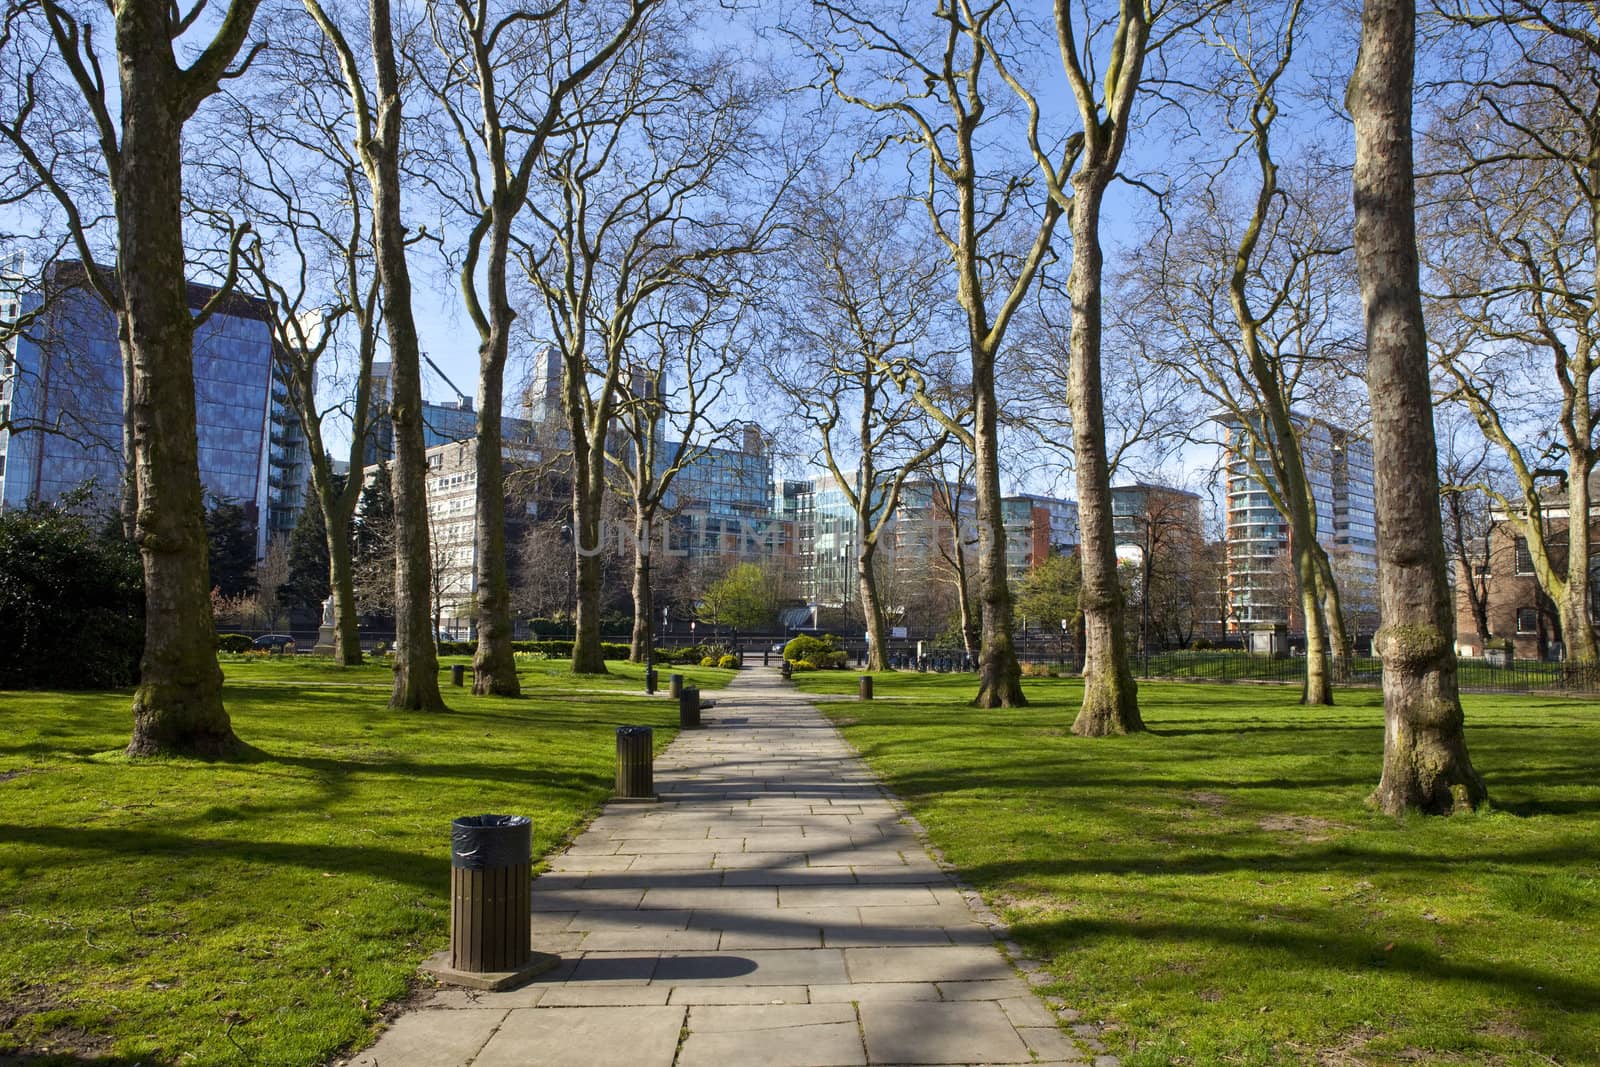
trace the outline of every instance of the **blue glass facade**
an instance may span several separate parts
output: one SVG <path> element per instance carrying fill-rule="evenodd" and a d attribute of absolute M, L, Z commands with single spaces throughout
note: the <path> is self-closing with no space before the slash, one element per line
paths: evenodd
<path fill-rule="evenodd" d="M 12 344 L 3 375 L 5 402 L 10 404 L 15 430 L 0 446 L 0 507 L 22 507 L 32 500 L 51 500 L 92 480 L 107 504 L 115 501 L 123 475 L 122 438 L 123 379 L 115 316 L 92 290 L 67 283 L 83 274 L 75 262 L 50 267 L 44 275 L 44 291 L 52 294 L 47 308 Z M 271 332 L 258 303 L 239 298 L 198 327 L 193 341 L 199 472 L 205 489 L 216 497 L 237 500 L 263 516 L 269 503 L 267 436 L 273 367 Z M 190 285 L 191 306 L 197 310 L 215 291 Z M 22 309 L 39 309 L 43 295 L 38 291 L 21 296 Z"/>

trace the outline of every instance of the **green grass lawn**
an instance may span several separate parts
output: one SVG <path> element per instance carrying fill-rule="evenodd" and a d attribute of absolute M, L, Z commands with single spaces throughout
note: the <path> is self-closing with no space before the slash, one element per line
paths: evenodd
<path fill-rule="evenodd" d="M 121 754 L 131 725 L 129 693 L 5 692 L 0 700 L 0 1053 L 55 1050 L 100 1063 L 311 1064 L 368 1039 L 381 1004 L 404 995 L 420 960 L 447 945 L 449 820 L 492 811 L 531 816 L 536 857 L 560 843 L 612 791 L 615 725 L 652 724 L 660 746 L 676 731 L 676 705 L 639 696 L 642 668 L 610 663 L 614 676 L 573 678 L 559 661 L 522 663 L 525 699 L 478 698 L 445 685 L 449 714 L 396 713 L 385 709 L 391 674 L 383 662 L 350 669 L 303 657 L 227 661 L 225 697 L 236 733 L 259 753 L 249 762 L 216 765 L 187 760 L 130 761 Z M 688 667 L 684 672 L 704 687 L 723 686 L 733 672 Z"/>
<path fill-rule="evenodd" d="M 1107 1039 L 1132 1067 L 1172 1064 L 1596 1064 L 1600 1056 L 1600 706 L 1535 697 L 1465 697 L 1469 748 L 1490 789 L 1492 810 L 1474 816 L 1393 821 L 1364 806 L 1379 774 L 1383 736 L 1381 698 L 1375 690 L 1341 691 L 1339 708 L 1300 709 L 1293 689 L 1141 683 L 1141 704 L 1149 734 L 1087 741 L 1069 734 L 1082 688 L 1073 680 L 1025 680 L 1030 708 L 983 712 L 964 705 L 977 689 L 972 676 L 878 675 L 876 702 L 823 704 L 880 775 L 904 798 L 945 854 L 1006 918 L 1028 953 L 1046 961 L 1055 983 L 1046 990 L 1107 1027 Z M 797 675 L 809 691 L 854 693 L 855 673 Z"/>

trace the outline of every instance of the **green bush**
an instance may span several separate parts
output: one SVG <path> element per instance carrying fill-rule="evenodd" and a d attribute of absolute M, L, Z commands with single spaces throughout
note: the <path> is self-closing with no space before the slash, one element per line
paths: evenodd
<path fill-rule="evenodd" d="M 218 651 L 229 653 L 242 653 L 251 651 L 253 641 L 248 635 L 233 633 L 224 633 L 216 635 L 216 647 Z"/>
<path fill-rule="evenodd" d="M 137 681 L 144 640 L 145 603 L 141 562 L 137 550 L 117 534 L 98 529 L 68 501 L 65 506 L 38 504 L 22 510 L 0 512 L 0 618 L 6 619 L 6 638 L 0 642 L 0 689 L 37 687 L 75 689 L 124 687 Z"/>
<path fill-rule="evenodd" d="M 703 645 L 692 645 L 673 649 L 669 648 L 659 648 L 655 650 L 656 662 L 663 664 L 688 665 L 697 665 L 708 652 Z"/>
<path fill-rule="evenodd" d="M 790 661 L 791 672 L 814 671 L 818 669 L 817 664 L 809 660 L 803 659 Z"/>
<path fill-rule="evenodd" d="M 820 638 L 809 635 L 799 635 L 789 641 L 784 647 L 783 658 L 791 662 L 808 661 L 815 666 L 824 661 L 824 657 L 837 649 L 837 640 L 831 633 Z"/>
<path fill-rule="evenodd" d="M 730 654 L 724 654 L 717 660 L 716 664 L 719 668 L 726 669 L 738 669 L 738 660 L 737 656 Z"/>
<path fill-rule="evenodd" d="M 699 662 L 699 666 L 704 667 L 715 667 L 717 664 L 717 660 L 712 656 L 707 655 L 701 658 Z"/>

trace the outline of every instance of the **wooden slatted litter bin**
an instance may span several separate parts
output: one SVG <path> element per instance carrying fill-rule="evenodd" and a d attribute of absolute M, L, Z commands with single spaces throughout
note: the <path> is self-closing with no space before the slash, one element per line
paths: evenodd
<path fill-rule="evenodd" d="M 645 726 L 621 726 L 616 728 L 616 763 L 615 800 L 631 803 L 649 803 L 658 800 L 653 784 L 653 728 Z"/>
<path fill-rule="evenodd" d="M 504 990 L 556 965 L 557 958 L 531 950 L 531 820 L 525 816 L 488 814 L 458 818 L 451 823 L 450 948 L 431 959 L 424 967 L 445 980 L 482 989 Z"/>

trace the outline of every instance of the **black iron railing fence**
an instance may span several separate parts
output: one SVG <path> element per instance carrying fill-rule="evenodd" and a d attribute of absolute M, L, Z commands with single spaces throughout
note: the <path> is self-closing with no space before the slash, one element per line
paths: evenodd
<path fill-rule="evenodd" d="M 1230 650 L 1226 651 L 1163 651 L 1135 657 L 1135 670 L 1141 677 L 1189 681 L 1298 684 L 1303 681 L 1306 663 L 1303 657 L 1280 658 Z M 1518 660 L 1499 667 L 1478 659 L 1458 660 L 1458 683 L 1463 692 L 1546 693 L 1551 695 L 1600 696 L 1600 667 L 1564 663 Z M 1331 658 L 1329 665 L 1335 684 L 1350 686 L 1381 686 L 1382 664 L 1374 657 Z"/>

